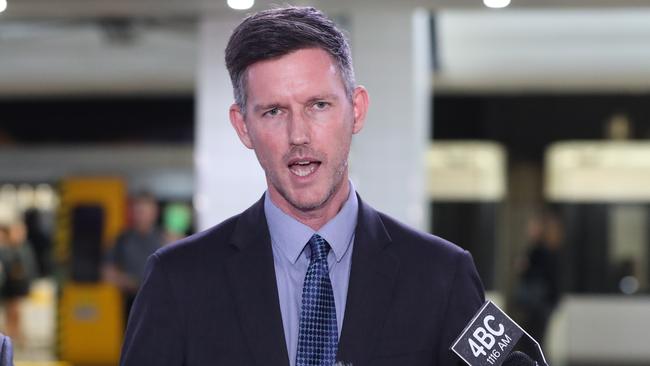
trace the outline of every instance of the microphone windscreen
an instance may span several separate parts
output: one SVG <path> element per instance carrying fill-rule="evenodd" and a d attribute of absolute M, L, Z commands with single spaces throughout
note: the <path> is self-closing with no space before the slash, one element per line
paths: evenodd
<path fill-rule="evenodd" d="M 537 362 L 530 357 L 526 354 L 520 351 L 514 351 L 506 357 L 502 365 L 503 366 L 538 366 Z"/>

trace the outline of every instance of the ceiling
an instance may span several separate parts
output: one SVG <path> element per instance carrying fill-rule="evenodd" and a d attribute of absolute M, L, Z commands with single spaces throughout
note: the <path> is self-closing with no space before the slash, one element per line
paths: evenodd
<path fill-rule="evenodd" d="M 204 14 L 227 16 L 240 16 L 241 12 L 232 10 L 227 7 L 225 0 L 64 0 L 8 0 L 8 10 L 2 14 L 0 19 L 69 18 L 111 16 L 142 16 L 146 17 L 175 16 L 196 16 Z M 298 0 L 285 3 L 297 5 L 312 5 L 328 11 L 341 11 L 347 9 L 387 7 L 407 7 L 412 6 L 427 7 L 432 9 L 465 8 L 483 8 L 482 2 L 478 0 L 317 0 L 310 1 Z M 650 5 L 647 0 L 513 0 L 510 8 L 589 8 L 612 7 L 645 7 Z M 257 0 L 253 10 L 257 10 L 285 2 L 262 0 Z"/>
<path fill-rule="evenodd" d="M 119 94 L 192 93 L 195 87 L 195 71 L 197 63 L 198 41 L 197 22 L 203 16 L 220 19 L 239 19 L 246 13 L 228 8 L 225 0 L 8 0 L 8 9 L 0 15 L 0 97 L 4 98 L 80 94 Z M 292 1 L 296 5 L 314 5 L 333 15 L 355 12 L 391 11 L 398 8 L 425 7 L 441 11 L 469 11 L 482 14 L 514 14 L 518 12 L 559 11 L 581 12 L 590 8 L 598 9 L 601 16 L 611 8 L 624 9 L 634 13 L 636 8 L 650 6 L 648 0 L 513 0 L 511 8 L 500 11 L 485 9 L 478 0 L 322 0 L 306 1 Z M 442 75 L 440 84 L 452 89 L 458 84 L 460 89 L 472 89 L 472 81 L 461 77 L 449 79 Z M 258 0 L 253 12 L 283 2 Z M 490 89 L 492 81 L 483 79 L 480 87 Z M 635 74 L 629 74 L 628 80 L 639 80 Z M 458 76 L 469 75 L 462 67 Z M 521 40 L 512 44 L 518 47 L 527 40 Z M 465 50 L 460 50 L 459 59 L 465 58 Z M 639 39 L 639 46 L 647 46 L 644 39 Z M 538 80 L 543 83 L 548 80 L 545 75 Z M 570 49 L 573 45 L 564 43 L 563 47 Z M 625 20 L 614 24 L 626 26 Z M 615 74 L 610 76 L 615 81 L 619 79 Z M 546 34 L 543 28 L 538 34 Z M 526 87 L 516 83 L 517 88 Z M 513 22 L 515 32 L 518 26 Z"/>

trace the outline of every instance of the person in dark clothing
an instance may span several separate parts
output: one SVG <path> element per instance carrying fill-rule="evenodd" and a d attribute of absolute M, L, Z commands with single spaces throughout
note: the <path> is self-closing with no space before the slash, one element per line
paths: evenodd
<path fill-rule="evenodd" d="M 261 198 L 245 211 L 215 226 L 157 251 L 147 262 L 147 274 L 133 307 L 125 335 L 120 366 L 143 366 L 265 365 L 269 366 L 353 364 L 357 366 L 370 365 L 458 365 L 459 359 L 450 350 L 453 341 L 484 302 L 484 290 L 470 254 L 461 248 L 438 237 L 418 231 L 372 208 L 358 195 L 348 175 L 348 158 L 353 136 L 363 130 L 369 99 L 366 89 L 355 83 L 349 44 L 334 22 L 319 10 L 307 7 L 289 7 L 264 10 L 245 18 L 232 33 L 224 55 L 233 85 L 234 102 L 229 109 L 230 122 L 243 145 L 254 151 L 265 174 L 267 189 Z M 234 192 L 220 192 L 225 195 L 238 195 Z"/>
<path fill-rule="evenodd" d="M 102 274 L 104 280 L 113 284 L 121 290 L 125 303 L 125 314 L 128 318 L 130 309 L 144 276 L 145 265 L 147 258 L 163 245 L 164 239 L 162 231 L 156 226 L 158 215 L 158 206 L 155 197 L 148 192 L 139 194 L 132 200 L 132 223 L 131 227 L 119 235 L 114 245 L 106 254 L 105 263 Z"/>
<path fill-rule="evenodd" d="M 52 262 L 51 257 L 52 239 L 44 232 L 42 221 L 42 214 L 37 208 L 29 208 L 24 215 L 24 219 L 27 230 L 27 240 L 32 246 L 36 262 L 38 274 L 41 277 L 50 275 L 52 271 Z"/>
<path fill-rule="evenodd" d="M 529 222 L 529 235 L 531 243 L 523 269 L 519 285 L 516 294 L 516 302 L 522 312 L 522 325 L 539 343 L 543 345 L 548 322 L 560 298 L 559 258 L 563 232 L 561 223 L 554 213 L 547 212 Z"/>
<path fill-rule="evenodd" d="M 0 295 L 5 306 L 6 320 L 6 334 L 12 338 L 18 344 L 23 343 L 23 335 L 20 328 L 21 318 L 21 304 L 24 298 L 29 294 L 31 282 L 36 276 L 36 266 L 33 252 L 27 241 L 25 225 L 20 220 L 15 220 L 9 223 L 0 223 L 0 261 L 3 272 L 4 281 L 1 288 Z"/>

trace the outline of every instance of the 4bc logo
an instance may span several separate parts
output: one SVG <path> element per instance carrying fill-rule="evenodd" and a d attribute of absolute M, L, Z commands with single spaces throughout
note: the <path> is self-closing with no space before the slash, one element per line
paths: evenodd
<path fill-rule="evenodd" d="M 503 324 L 499 324 L 496 330 L 490 325 L 496 318 L 492 315 L 486 315 L 483 320 L 484 327 L 479 327 L 474 330 L 473 337 L 468 340 L 471 349 L 474 356 L 478 357 L 482 355 L 487 356 L 485 349 L 492 350 L 496 342 L 496 337 L 505 336 L 502 340 L 499 341 L 499 345 L 502 351 L 512 340 L 508 335 L 505 335 L 505 329 Z M 477 340 L 481 345 L 477 344 Z"/>
<path fill-rule="evenodd" d="M 524 333 L 522 329 L 495 305 L 488 301 L 481 309 L 453 344 L 452 349 L 457 354 L 468 364 L 474 366 L 500 366 L 507 354 L 511 352 L 514 346 Z"/>

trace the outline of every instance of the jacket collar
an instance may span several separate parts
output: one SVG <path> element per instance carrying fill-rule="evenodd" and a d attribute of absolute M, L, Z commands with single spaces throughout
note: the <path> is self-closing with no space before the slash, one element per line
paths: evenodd
<path fill-rule="evenodd" d="M 231 244 L 237 252 L 228 259 L 227 269 L 228 281 L 244 336 L 255 362 L 259 365 L 282 366 L 288 366 L 289 362 L 280 310 L 270 237 L 264 213 L 263 198 L 240 215 L 231 237 Z"/>
<path fill-rule="evenodd" d="M 338 350 L 337 359 L 345 363 L 360 364 L 366 364 L 373 351 L 374 341 L 382 327 L 390 306 L 400 261 L 389 250 L 392 240 L 384 225 L 378 212 L 365 203 L 359 197 L 359 215 L 356 229 L 344 322 Z"/>

